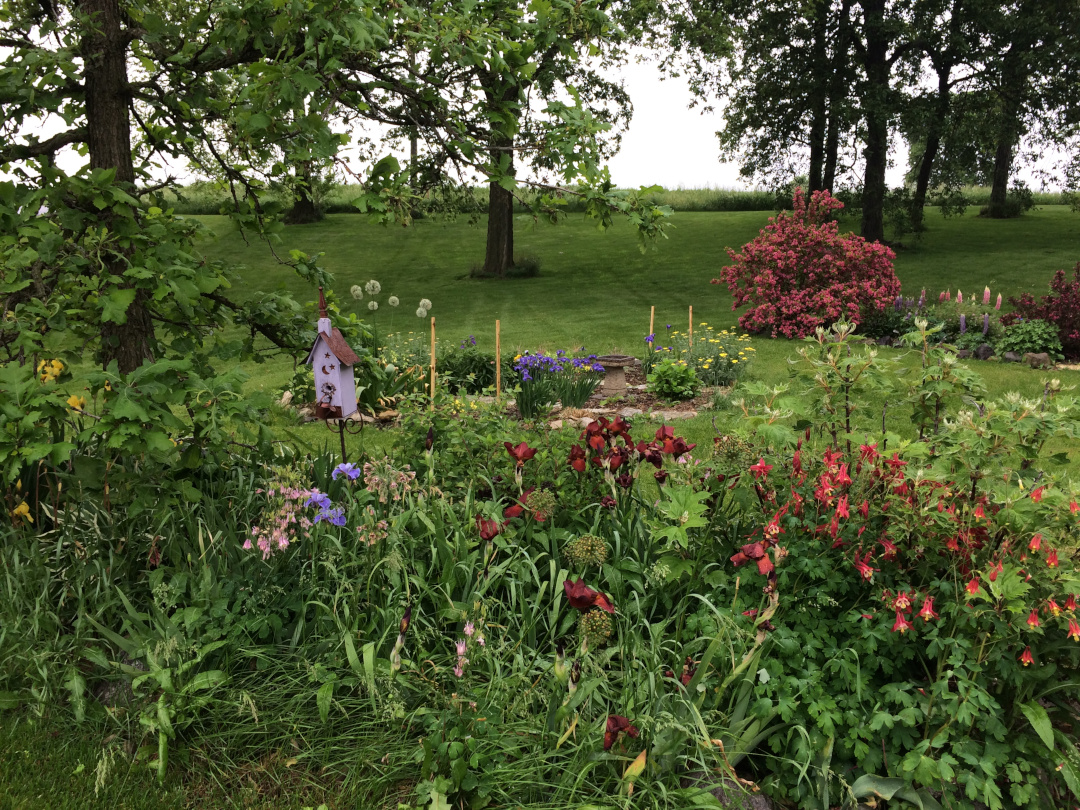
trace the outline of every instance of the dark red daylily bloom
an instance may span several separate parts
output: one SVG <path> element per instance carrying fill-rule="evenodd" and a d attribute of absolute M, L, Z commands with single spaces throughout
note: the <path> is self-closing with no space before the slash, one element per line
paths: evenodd
<path fill-rule="evenodd" d="M 628 489 L 633 485 L 633 477 L 627 472 L 616 477 L 616 482 L 621 488 Z"/>
<path fill-rule="evenodd" d="M 684 687 L 689 685 L 691 681 L 697 672 L 697 668 L 693 666 L 693 660 L 689 655 L 685 660 L 680 678 L 680 681 Z"/>
<path fill-rule="evenodd" d="M 585 472 L 587 467 L 587 457 L 584 449 L 575 443 L 570 450 L 569 465 L 575 470 L 580 473 Z"/>
<path fill-rule="evenodd" d="M 679 457 L 695 448 L 697 444 L 689 444 L 681 437 L 676 437 L 672 439 L 670 438 L 663 440 L 663 452 L 675 457 Z"/>
<path fill-rule="evenodd" d="M 407 631 L 411 621 L 411 605 L 408 605 L 399 625 L 399 633 L 403 636 Z"/>
<path fill-rule="evenodd" d="M 588 436 L 587 441 L 588 444 L 591 449 L 597 452 L 602 451 L 607 445 L 607 441 L 603 435 L 599 433 L 593 433 Z"/>
<path fill-rule="evenodd" d="M 509 506 L 504 509 L 504 519 L 508 520 L 519 517 L 524 513 L 524 506 L 520 503 L 515 502 L 515 503 Z"/>
<path fill-rule="evenodd" d="M 616 508 L 617 503 L 613 497 L 606 495 L 601 498 L 600 505 L 608 508 Z"/>
<path fill-rule="evenodd" d="M 514 458 L 518 467 L 523 466 L 525 461 L 533 458 L 537 454 L 537 449 L 529 448 L 526 442 L 523 441 L 515 446 L 508 441 L 503 444 L 511 457 Z"/>
<path fill-rule="evenodd" d="M 639 734 L 638 730 L 627 718 L 617 715 L 609 715 L 607 719 L 606 728 L 604 736 L 604 751 L 609 750 L 614 744 L 618 736 L 621 732 L 625 732 L 630 737 L 637 738 Z"/>
<path fill-rule="evenodd" d="M 482 540 L 487 541 L 491 540 L 500 533 L 501 527 L 496 521 L 484 518 L 481 514 L 476 514 L 476 524 Z"/>
<path fill-rule="evenodd" d="M 654 472 L 654 477 L 659 485 L 663 485 L 666 481 L 670 474 L 665 470 L 659 469 Z"/>
<path fill-rule="evenodd" d="M 580 579 L 575 582 L 568 579 L 564 581 L 564 591 L 568 602 L 574 608 L 586 612 L 595 606 L 609 613 L 615 613 L 614 607 L 606 595 L 600 592 L 595 591 L 585 585 L 584 580 Z"/>
<path fill-rule="evenodd" d="M 653 443 L 646 444 L 645 442 L 639 442 L 635 449 L 641 459 L 650 463 L 658 469 L 662 467 L 663 463 L 663 457 L 662 450 Z"/>

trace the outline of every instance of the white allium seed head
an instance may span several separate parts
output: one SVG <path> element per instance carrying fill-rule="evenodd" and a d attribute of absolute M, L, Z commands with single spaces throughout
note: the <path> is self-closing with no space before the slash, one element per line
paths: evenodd
<path fill-rule="evenodd" d="M 362 288 L 358 285 L 353 285 L 350 289 L 350 293 L 353 298 L 360 301 L 363 297 L 363 292 Z"/>
<path fill-rule="evenodd" d="M 366 292 L 370 295 L 378 295 L 381 291 L 381 286 L 379 282 L 375 280 L 371 280 L 367 282 L 364 288 Z"/>
<path fill-rule="evenodd" d="M 368 309 L 371 311 L 376 311 L 378 308 L 378 302 L 373 300 L 368 303 Z"/>
<path fill-rule="evenodd" d="M 399 299 L 395 296 L 390 296 L 387 303 L 393 307 L 397 307 L 399 304 Z"/>
<path fill-rule="evenodd" d="M 416 310 L 416 315 L 420 318 L 424 318 L 427 316 L 428 310 L 422 307 L 421 307 Z"/>
<path fill-rule="evenodd" d="M 419 307 L 426 310 L 430 310 L 432 307 L 432 302 L 424 297 L 419 303 Z"/>

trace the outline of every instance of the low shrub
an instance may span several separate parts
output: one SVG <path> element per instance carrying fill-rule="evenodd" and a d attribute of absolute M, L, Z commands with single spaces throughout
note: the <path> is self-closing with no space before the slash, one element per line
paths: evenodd
<path fill-rule="evenodd" d="M 698 377 L 693 366 L 684 360 L 668 356 L 664 356 L 660 361 L 654 364 L 647 378 L 647 391 L 670 400 L 685 400 L 693 398 L 701 387 L 701 381 Z"/>
<path fill-rule="evenodd" d="M 998 340 L 995 347 L 997 353 L 1014 352 L 1021 355 L 1028 353 L 1045 353 L 1055 360 L 1063 360 L 1062 346 L 1055 327 L 1040 318 L 1029 320 L 1017 320 L 1005 328 L 1004 333 Z"/>
<path fill-rule="evenodd" d="M 1002 322 L 1008 325 L 1021 319 L 1041 319 L 1052 324 L 1056 327 L 1064 355 L 1071 359 L 1080 359 L 1080 262 L 1073 269 L 1071 279 L 1064 270 L 1057 271 L 1050 283 L 1050 293 L 1037 302 L 1031 294 L 1025 293 L 1018 298 L 1010 297 L 1009 301 L 1015 308 L 1015 312 L 1002 317 Z"/>
<path fill-rule="evenodd" d="M 772 336 L 805 337 L 821 326 L 828 326 L 844 317 L 856 323 L 865 311 L 890 307 L 901 289 L 892 265 L 895 254 L 882 244 L 870 243 L 855 234 L 840 234 L 833 216 L 844 205 L 825 191 L 815 192 L 808 201 L 800 188 L 795 193 L 792 212 L 780 212 L 740 253 L 727 249 L 731 262 L 712 283 L 727 285 L 733 296 L 733 309 L 748 304 L 750 308 L 739 317 L 739 325 L 750 333 L 768 333 Z"/>
<path fill-rule="evenodd" d="M 494 386 L 496 382 L 496 358 L 493 352 L 486 352 L 477 348 L 475 337 L 470 335 L 457 346 L 449 348 L 440 354 L 437 361 L 437 369 L 440 380 L 448 387 L 451 392 L 476 394 Z M 512 365 L 508 359 L 504 364 L 503 374 L 505 378 Z"/>

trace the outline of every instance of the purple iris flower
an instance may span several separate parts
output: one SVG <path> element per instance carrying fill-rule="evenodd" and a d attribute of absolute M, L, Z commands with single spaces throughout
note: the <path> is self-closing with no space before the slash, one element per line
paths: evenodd
<path fill-rule="evenodd" d="M 645 338 L 645 342 L 650 345 L 653 344 L 655 337 L 655 333 L 651 334 L 650 334 Z"/>
<path fill-rule="evenodd" d="M 309 493 L 309 497 L 305 504 L 306 507 L 317 506 L 325 510 L 331 506 L 331 502 L 329 496 L 324 493 L 319 492 L 316 488 Z"/>
<path fill-rule="evenodd" d="M 341 475 L 345 475 L 351 480 L 355 481 L 361 474 L 361 469 L 352 463 L 344 463 L 337 466 L 332 473 L 332 479 L 335 480 Z"/>
<path fill-rule="evenodd" d="M 329 509 L 324 508 L 314 519 L 315 523 L 325 520 L 335 526 L 341 527 L 346 525 L 346 520 L 343 508 Z"/>

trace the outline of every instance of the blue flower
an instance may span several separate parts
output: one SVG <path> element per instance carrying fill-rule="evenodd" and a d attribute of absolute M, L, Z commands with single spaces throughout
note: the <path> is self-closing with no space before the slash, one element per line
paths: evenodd
<path fill-rule="evenodd" d="M 653 344 L 655 337 L 655 333 L 651 334 L 650 334 L 645 338 L 645 342 L 650 345 Z"/>
<path fill-rule="evenodd" d="M 331 509 L 324 508 L 314 519 L 315 523 L 325 520 L 335 526 L 341 527 L 346 525 L 346 520 L 343 508 Z"/>
<path fill-rule="evenodd" d="M 309 498 L 305 504 L 306 507 L 317 506 L 323 509 L 328 509 L 331 505 L 330 497 L 324 493 L 319 492 L 317 489 L 313 489 L 309 494 Z"/>
<path fill-rule="evenodd" d="M 344 463 L 337 466 L 332 473 L 332 479 L 335 480 L 341 475 L 346 475 L 349 479 L 354 481 L 360 477 L 362 470 L 352 463 Z"/>

